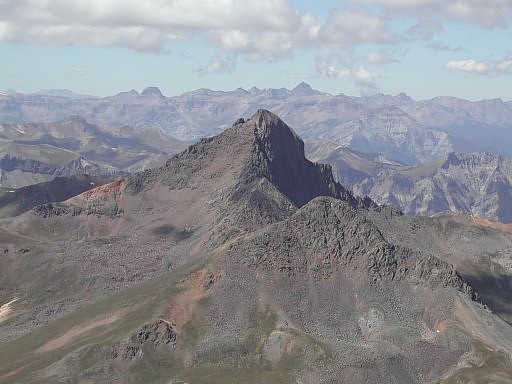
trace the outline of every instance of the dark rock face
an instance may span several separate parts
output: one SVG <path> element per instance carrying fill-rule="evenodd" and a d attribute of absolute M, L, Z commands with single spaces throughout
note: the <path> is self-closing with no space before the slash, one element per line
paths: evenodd
<path fill-rule="evenodd" d="M 128 339 L 113 347 L 112 354 L 111 353 L 112 358 L 121 358 L 124 360 L 132 360 L 136 358 L 142 358 L 145 350 L 153 351 L 159 348 L 165 348 L 171 351 L 176 349 L 177 335 L 173 328 L 165 321 L 159 320 L 151 324 L 147 324 L 140 328 Z"/>
<path fill-rule="evenodd" d="M 247 122 L 243 119 L 236 120 L 232 128 L 213 138 L 203 139 L 169 160 L 164 169 L 146 171 L 129 179 L 128 186 L 134 191 L 140 191 L 142 184 L 146 188 L 159 177 L 172 188 L 182 188 L 187 186 L 187 176 L 200 170 L 206 162 L 213 161 L 217 153 L 225 151 L 231 151 L 229 147 L 238 146 L 238 152 L 243 152 L 248 158 L 245 162 L 240 178 L 240 184 L 248 185 L 261 178 L 265 178 L 272 184 L 298 207 L 302 206 L 315 197 L 320 196 L 331 196 L 348 201 L 353 205 L 369 206 L 373 203 L 368 199 L 356 199 L 342 186 L 333 179 L 330 166 L 323 164 L 315 164 L 306 159 L 304 155 L 304 142 L 277 115 L 265 110 L 258 110 Z"/>
<path fill-rule="evenodd" d="M 32 209 L 32 213 L 36 215 L 44 218 L 48 218 L 52 217 L 65 215 L 69 214 L 74 211 L 69 207 L 65 205 L 56 203 L 57 204 L 49 203 L 38 205 Z"/>
<path fill-rule="evenodd" d="M 160 98 L 163 97 L 163 96 L 159 88 L 157 87 L 147 87 L 141 92 L 141 96 L 150 97 L 156 97 Z"/>
<path fill-rule="evenodd" d="M 340 268 L 348 268 L 367 276 L 369 284 L 378 280 L 403 280 L 419 282 L 437 287 L 453 287 L 474 298 L 473 290 L 457 273 L 453 267 L 431 255 L 423 255 L 406 248 L 392 244 L 385 240 L 378 228 L 367 218 L 345 202 L 325 197 L 321 197 L 313 200 L 285 221 L 275 224 L 250 241 L 238 242 L 230 248 L 230 255 L 252 268 L 281 272 L 288 275 L 309 274 L 317 278 L 327 277 Z"/>
<path fill-rule="evenodd" d="M 255 138 L 253 147 L 251 160 L 244 172 L 245 181 L 249 183 L 256 178 L 265 177 L 273 184 L 297 206 L 300 207 L 315 197 L 320 196 L 331 196 L 349 201 L 355 206 L 360 203 L 338 183 L 334 181 L 330 166 L 322 164 L 315 164 L 306 159 L 304 155 L 304 143 L 283 121 L 269 111 L 258 110 L 254 116 L 242 125 L 244 129 L 253 129 Z"/>

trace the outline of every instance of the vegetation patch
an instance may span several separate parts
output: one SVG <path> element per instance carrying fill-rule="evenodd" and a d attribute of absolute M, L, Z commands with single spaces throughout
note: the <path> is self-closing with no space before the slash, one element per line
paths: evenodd
<path fill-rule="evenodd" d="M 441 384 L 457 384 L 461 383 L 484 384 L 492 383 L 493 384 L 507 384 L 512 382 L 512 360 L 510 356 L 504 352 L 492 348 L 479 341 L 473 342 L 474 358 L 469 362 L 467 366 L 458 369 L 448 377 L 438 382 Z"/>
<path fill-rule="evenodd" d="M 193 231 L 184 229 L 185 230 L 180 230 L 169 224 L 165 224 L 152 229 L 152 233 L 157 236 L 162 237 L 171 237 L 177 241 L 181 241 L 186 239 L 193 235 Z"/>

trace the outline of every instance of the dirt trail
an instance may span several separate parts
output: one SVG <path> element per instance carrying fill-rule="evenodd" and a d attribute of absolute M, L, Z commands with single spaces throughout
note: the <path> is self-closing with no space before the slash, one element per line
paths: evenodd
<path fill-rule="evenodd" d="M 80 336 L 96 328 L 110 324 L 123 317 L 124 312 L 121 311 L 113 314 L 99 316 L 81 324 L 74 326 L 59 336 L 48 341 L 38 348 L 35 352 L 41 353 L 51 351 L 61 347 Z"/>

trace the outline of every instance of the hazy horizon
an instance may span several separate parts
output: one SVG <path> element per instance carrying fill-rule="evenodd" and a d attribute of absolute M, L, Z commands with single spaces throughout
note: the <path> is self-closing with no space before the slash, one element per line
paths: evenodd
<path fill-rule="evenodd" d="M 270 0 L 254 2 L 220 1 L 174 1 L 108 0 L 83 3 L 52 0 L 36 4 L 27 0 L 2 2 L 0 21 L 0 90 L 11 88 L 23 93 L 32 93 L 42 89 L 70 89 L 77 93 L 105 96 L 132 89 L 140 90 L 150 85 L 157 85 L 165 95 L 177 95 L 199 88 L 222 90 L 258 88 L 292 88 L 303 80 L 314 88 L 331 94 L 368 95 L 379 93 L 394 95 L 403 92 L 417 100 L 446 95 L 473 100 L 498 98 L 512 100 L 512 88 L 508 86 L 512 73 L 512 54 L 508 41 L 512 33 L 512 2 L 461 0 L 441 2 L 437 0 L 382 0 L 309 2 L 301 0 Z"/>
<path fill-rule="evenodd" d="M 30 95 L 34 95 L 38 94 L 43 95 L 51 95 L 55 92 L 70 92 L 78 96 L 88 96 L 96 98 L 106 98 L 115 96 L 122 93 L 126 93 L 134 91 L 141 95 L 145 89 L 152 88 L 158 88 L 164 97 L 170 98 L 175 97 L 179 97 L 188 93 L 198 91 L 202 89 L 215 92 L 234 92 L 240 89 L 242 89 L 249 92 L 252 88 L 256 88 L 261 91 L 283 89 L 292 90 L 297 86 L 303 83 L 311 86 L 314 91 L 318 91 L 327 95 L 334 96 L 338 96 L 343 95 L 349 97 L 363 97 L 386 96 L 396 97 L 402 94 L 413 99 L 415 101 L 425 101 L 440 97 L 454 97 L 463 100 L 472 101 L 495 100 L 493 99 L 501 100 L 504 102 L 511 102 L 512 99 L 504 99 L 500 97 L 488 98 L 475 98 L 473 99 L 455 96 L 447 94 L 437 95 L 427 99 L 415 98 L 403 91 L 395 94 L 392 94 L 379 92 L 369 95 L 353 95 L 342 92 L 338 93 L 333 93 L 320 89 L 315 88 L 306 82 L 301 82 L 289 88 L 285 87 L 277 87 L 261 88 L 254 86 L 248 88 L 240 87 L 228 89 L 219 89 L 205 88 L 205 87 L 187 90 L 178 94 L 165 94 L 158 85 L 149 85 L 140 89 L 131 88 L 112 94 L 99 95 L 97 94 L 84 94 L 69 88 L 51 88 L 41 89 L 31 92 L 21 92 L 15 89 L 0 89 L 0 94 L 11 95 L 9 94 L 16 93 Z"/>

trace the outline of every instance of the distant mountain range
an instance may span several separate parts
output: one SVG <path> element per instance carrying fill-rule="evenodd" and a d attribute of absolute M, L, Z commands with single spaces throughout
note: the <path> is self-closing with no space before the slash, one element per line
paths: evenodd
<path fill-rule="evenodd" d="M 0 124 L 0 187 L 20 187 L 50 180 L 57 176 L 83 175 L 102 176 L 125 175 L 132 172 L 162 164 L 173 154 L 183 149 L 186 145 L 157 129 L 140 130 L 128 127 L 113 128 L 91 124 L 81 117 L 71 116 L 61 121 L 48 123 Z"/>
<path fill-rule="evenodd" d="M 34 95 L 49 96 L 61 98 L 80 99 L 95 98 L 99 98 L 98 96 L 83 94 L 76 93 L 71 90 L 67 89 L 42 89 L 28 95 Z M 13 89 L 8 89 L 4 91 L 0 91 L 0 95 L 20 95 L 23 94 Z"/>
<path fill-rule="evenodd" d="M 512 158 L 487 152 L 479 153 L 451 153 L 446 156 L 414 166 L 408 166 L 388 160 L 379 155 L 372 155 L 356 152 L 329 141 L 316 139 L 306 143 L 307 157 L 314 161 L 331 164 L 335 178 L 358 195 L 367 195 L 380 204 L 391 204 L 401 209 L 404 213 L 416 215 L 430 215 L 445 211 L 458 212 L 508 223 L 512 223 Z"/>
<path fill-rule="evenodd" d="M 98 98 L 98 96 L 91 95 L 81 94 L 76 93 L 68 89 L 43 89 L 33 93 L 36 95 L 44 95 L 49 96 L 62 97 L 74 99 L 81 99 Z"/>
<path fill-rule="evenodd" d="M 396 205 L 406 213 L 428 215 L 447 210 L 465 213 L 507 222 L 512 221 L 512 188 L 510 184 L 512 174 L 505 155 L 512 155 L 512 103 L 497 99 L 472 102 L 451 97 L 437 97 L 430 100 L 416 101 L 404 94 L 361 97 L 327 94 L 313 89 L 304 82 L 291 89 L 238 89 L 226 92 L 201 89 L 173 97 L 165 97 L 156 86 L 147 88 L 140 93 L 133 90 L 102 99 L 76 94 L 68 90 L 44 90 L 32 95 L 13 93 L 0 96 L 0 130 L 0 184 L 5 187 L 21 186 L 49 180 L 53 177 L 87 173 L 93 175 L 130 172 L 163 163 L 169 155 L 183 148 L 184 144 L 169 138 L 167 134 L 190 141 L 215 134 L 226 128 L 226 121 L 233 121 L 261 107 L 273 110 L 307 139 L 307 153 L 312 160 L 333 165 L 335 178 L 358 194 L 371 196 L 376 202 Z M 458 165 L 445 163 L 454 156 L 462 160 Z"/>
<path fill-rule="evenodd" d="M 404 94 L 354 97 L 341 94 L 332 95 L 314 90 L 304 82 L 292 89 L 238 89 L 226 92 L 201 89 L 172 97 L 164 97 L 157 87 L 150 87 L 139 93 L 134 90 L 109 97 L 80 99 L 58 96 L 13 94 L 0 96 L 0 121 L 7 123 L 20 123 L 61 120 L 71 115 L 80 115 L 95 124 L 117 127 L 128 125 L 142 129 L 157 128 L 178 139 L 192 141 L 218 133 L 226 127 L 226 121 L 232 121 L 241 116 L 246 117 L 258 108 L 265 108 L 277 113 L 297 130 L 304 139 L 324 138 L 358 151 L 380 153 L 390 159 L 408 164 L 413 164 L 441 157 L 451 152 L 486 151 L 512 154 L 512 102 L 505 102 L 498 99 L 473 102 L 450 97 L 438 97 L 430 100 L 416 101 Z"/>

